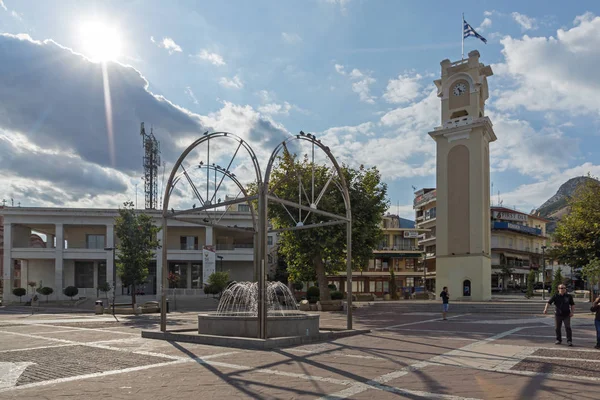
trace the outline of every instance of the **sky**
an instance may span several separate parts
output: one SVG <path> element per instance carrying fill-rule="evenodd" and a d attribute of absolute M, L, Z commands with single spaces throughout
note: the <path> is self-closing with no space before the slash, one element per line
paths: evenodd
<path fill-rule="evenodd" d="M 249 142 L 264 170 L 269 156 L 278 143 L 302 130 L 313 134 L 329 147 L 338 161 L 352 167 L 377 167 L 389 189 L 390 212 L 413 219 L 413 188 L 435 187 L 435 143 L 427 133 L 441 124 L 440 102 L 433 81 L 439 77 L 441 59 L 461 60 L 461 16 L 489 41 L 485 44 L 474 37 L 464 39 L 465 54 L 477 48 L 483 63 L 491 65 L 495 74 L 489 78 L 490 96 L 485 110 L 499 139 L 491 144 L 492 201 L 527 212 L 542 205 L 569 178 L 589 174 L 600 176 L 600 74 L 600 11 L 596 1 L 485 1 L 421 2 L 370 0 L 240 1 L 58 1 L 0 0 L 0 197 L 9 205 L 52 207 L 118 207 L 129 199 L 143 206 L 141 122 L 152 129 L 160 144 L 166 177 L 183 150 L 205 132 L 228 131 Z M 239 155 L 233 167 L 242 182 L 251 179 L 249 158 Z M 237 146 L 225 143 L 214 147 L 212 159 L 225 164 Z M 193 199 L 183 186 L 176 191 L 175 207 Z M 200 192 L 208 185 L 198 174 Z M 231 185 L 221 190 L 237 194 Z M 202 160 L 200 152 L 189 160 Z"/>

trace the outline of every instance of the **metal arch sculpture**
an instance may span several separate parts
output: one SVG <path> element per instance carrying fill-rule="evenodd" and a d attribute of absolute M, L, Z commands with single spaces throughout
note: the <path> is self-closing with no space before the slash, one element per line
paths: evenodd
<path fill-rule="evenodd" d="M 273 151 L 267 165 L 263 187 L 263 191 L 259 192 L 259 221 L 266 221 L 268 204 L 268 200 L 278 203 L 295 207 L 314 213 L 330 217 L 338 220 L 329 222 L 304 226 L 303 223 L 287 230 L 307 229 L 345 223 L 347 228 L 347 252 L 346 256 L 347 282 L 346 286 L 347 294 L 347 329 L 352 329 L 352 267 L 351 262 L 352 258 L 351 233 L 351 207 L 348 187 L 342 170 L 328 147 L 324 145 L 314 135 L 301 132 L 297 135 L 293 136 L 280 143 Z M 281 151 L 287 148 L 288 143 L 296 140 L 308 141 L 312 147 L 312 194 L 309 208 L 304 206 L 273 196 L 275 188 L 269 190 L 270 178 L 274 163 Z M 314 194 L 314 152 L 315 146 L 323 151 L 332 163 L 340 180 L 339 184 L 334 181 L 342 195 L 346 210 L 346 215 L 342 216 L 319 210 L 317 206 L 322 196 L 326 191 L 330 182 L 332 181 L 333 175 L 322 190 L 315 203 Z M 259 302 L 259 321 L 262 338 L 266 338 L 266 310 L 264 310 L 264 302 Z M 266 237 L 267 232 L 266 227 L 259 224 L 261 231 L 258 236 Z M 266 254 L 266 243 L 261 242 L 261 254 Z M 259 280 L 259 297 L 261 292 L 260 288 L 266 284 Z M 260 279 L 264 280 L 264 274 L 259 274 Z M 261 203 L 266 205 L 261 210 Z M 265 317 L 261 318 L 261 311 Z"/>
<path fill-rule="evenodd" d="M 229 172 L 229 168 L 242 147 L 246 150 L 252 161 L 256 176 L 257 181 L 260 185 L 262 181 L 261 170 L 256 155 L 247 142 L 235 134 L 227 132 L 216 132 L 209 134 L 206 132 L 203 136 L 195 141 L 184 150 L 174 165 L 165 188 L 165 193 L 163 201 L 162 220 L 162 244 L 167 243 L 167 233 L 168 227 L 167 220 L 183 214 L 194 212 L 204 211 L 218 207 L 245 202 L 249 202 L 257 198 L 257 196 L 248 196 L 247 192 L 241 183 Z M 175 186 L 183 174 L 188 180 L 194 189 L 194 186 L 184 168 L 182 172 L 177 177 L 176 175 L 188 155 L 193 150 L 200 145 L 213 139 L 222 138 L 220 137 L 233 139 L 240 142 L 231 160 L 226 168 L 215 169 L 232 180 L 244 194 L 244 198 L 213 204 L 211 200 L 200 207 L 169 213 L 169 203 L 170 197 Z M 166 292 L 168 285 L 168 261 L 167 248 L 165 247 L 162 252 L 161 295 L 161 331 L 166 332 Z M 256 216 L 253 207 L 250 207 L 253 224 L 253 233 L 256 238 L 257 230 Z M 218 225 L 207 223 L 201 223 L 194 221 L 186 221 L 206 226 L 219 226 L 231 230 L 243 230 L 237 228 L 225 227 Z M 196 193 L 200 201 L 204 203 L 200 195 Z M 211 170 L 211 166 L 207 163 L 206 169 Z M 223 179 L 218 184 L 222 184 Z"/>
<path fill-rule="evenodd" d="M 174 166 L 166 186 L 163 204 L 163 243 L 167 243 L 167 219 L 182 214 L 206 210 L 220 206 L 258 199 L 258 226 L 257 228 L 253 207 L 250 207 L 253 219 L 254 232 L 258 248 L 255 252 L 255 269 L 258 273 L 258 307 L 259 338 L 266 339 L 267 335 L 267 314 L 265 296 L 266 285 L 265 268 L 265 263 L 267 256 L 267 237 L 269 232 L 267 220 L 269 201 L 278 203 L 321 215 L 327 216 L 336 220 L 331 222 L 309 225 L 298 224 L 294 227 L 270 231 L 307 229 L 345 223 L 347 228 L 347 250 L 346 254 L 347 278 L 347 329 L 352 329 L 352 275 L 351 262 L 352 258 L 351 245 L 351 207 L 348 187 L 342 170 L 328 147 L 324 145 L 314 135 L 305 133 L 301 131 L 298 135 L 294 135 L 281 142 L 273 151 L 268 161 L 265 176 L 263 180 L 256 155 L 248 143 L 238 136 L 234 134 L 226 132 L 205 133 L 203 137 L 191 144 L 181 155 Z M 183 174 L 190 180 L 184 170 L 176 180 L 176 173 L 182 165 L 184 160 L 194 148 L 205 142 L 218 137 L 231 137 L 239 141 L 238 147 L 227 168 L 217 170 L 225 175 L 241 147 L 245 148 L 252 160 L 256 176 L 257 190 L 258 194 L 250 197 L 238 180 L 233 180 L 244 194 L 244 198 L 214 204 L 210 202 L 207 206 L 169 213 L 169 199 L 175 184 Z M 269 190 L 270 178 L 274 163 L 281 151 L 287 148 L 287 144 L 295 140 L 301 140 L 310 142 L 312 147 L 312 166 L 313 170 L 312 185 L 312 200 L 309 207 L 273 196 L 275 188 Z M 316 202 L 314 198 L 314 153 L 315 147 L 323 151 L 334 166 L 340 182 L 334 181 L 332 176 L 322 190 Z M 320 199 L 332 181 L 341 192 L 344 202 L 346 212 L 344 216 L 317 209 Z M 166 332 L 166 323 L 167 249 L 165 248 L 162 253 L 161 322 L 161 331 Z"/>

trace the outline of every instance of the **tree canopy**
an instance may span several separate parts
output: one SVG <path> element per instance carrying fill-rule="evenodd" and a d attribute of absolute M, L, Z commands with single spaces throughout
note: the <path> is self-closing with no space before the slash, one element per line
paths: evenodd
<path fill-rule="evenodd" d="M 577 189 L 569 202 L 570 212 L 558 223 L 554 238 L 559 245 L 553 251 L 557 258 L 576 268 L 583 268 L 584 275 L 589 279 L 596 281 L 600 278 L 600 268 L 598 267 L 600 258 L 600 182 L 593 180 L 589 180 Z"/>
<path fill-rule="evenodd" d="M 137 213 L 133 206 L 133 202 L 125 202 L 124 207 L 119 209 L 119 215 L 115 220 L 115 233 L 119 241 L 118 248 L 118 254 L 117 271 L 122 282 L 126 286 L 131 285 L 132 304 L 135 304 L 135 286 L 145 283 L 148 276 L 148 265 L 155 256 L 155 250 L 160 247 L 157 235 L 161 228 L 153 224 L 151 216 L 143 213 Z"/>
<path fill-rule="evenodd" d="M 307 281 L 317 279 L 323 301 L 330 298 L 326 275 L 336 273 L 345 269 L 346 251 L 346 224 L 282 232 L 279 238 L 279 253 L 284 256 L 288 266 L 289 278 L 293 281 Z M 343 166 L 342 170 L 348 186 L 350 196 L 352 219 L 352 268 L 359 270 L 365 267 L 372 256 L 372 251 L 381 240 L 382 234 L 380 224 L 384 213 L 388 207 L 387 186 L 381 182 L 380 172 L 374 167 L 353 169 Z M 339 182 L 339 178 L 334 170 L 324 165 L 317 165 L 308 161 L 307 157 L 299 161 L 286 152 L 281 159 L 281 163 L 273 171 L 271 180 L 275 186 L 275 195 L 280 198 L 290 200 L 301 199 L 301 204 L 308 206 L 314 171 L 315 200 L 323 188 L 327 187 L 318 203 L 318 209 L 338 215 L 345 216 L 346 210 L 342 194 L 334 182 L 327 184 L 331 177 Z M 297 219 L 301 213 L 301 219 L 305 225 L 331 221 L 330 217 L 295 209 L 270 202 L 268 212 L 268 217 L 275 228 L 292 227 L 295 222 L 290 213 Z"/>

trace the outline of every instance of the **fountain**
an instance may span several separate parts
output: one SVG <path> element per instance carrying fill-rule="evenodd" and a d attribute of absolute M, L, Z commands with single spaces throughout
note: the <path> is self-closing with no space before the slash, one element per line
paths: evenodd
<path fill-rule="evenodd" d="M 240 337 L 249 337 L 254 338 L 258 337 L 258 282 L 233 282 L 222 294 L 216 313 L 206 313 L 198 315 L 198 334 Z M 307 314 L 298 311 L 298 305 L 292 292 L 286 285 L 280 282 L 267 282 L 265 299 L 267 312 L 267 337 L 279 337 L 302 336 L 316 337 L 319 333 L 319 316 Z"/>

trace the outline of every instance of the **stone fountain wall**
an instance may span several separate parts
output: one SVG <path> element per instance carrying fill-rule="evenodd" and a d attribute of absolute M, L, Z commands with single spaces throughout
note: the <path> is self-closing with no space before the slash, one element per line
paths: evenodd
<path fill-rule="evenodd" d="M 258 318 L 255 316 L 248 316 L 240 315 L 232 316 L 209 314 L 198 314 L 198 334 L 223 336 L 257 338 L 258 336 Z M 319 315 L 307 314 L 282 315 L 273 316 L 269 315 L 267 318 L 267 334 L 269 338 L 278 337 L 289 337 L 302 336 L 317 337 L 319 334 Z"/>

